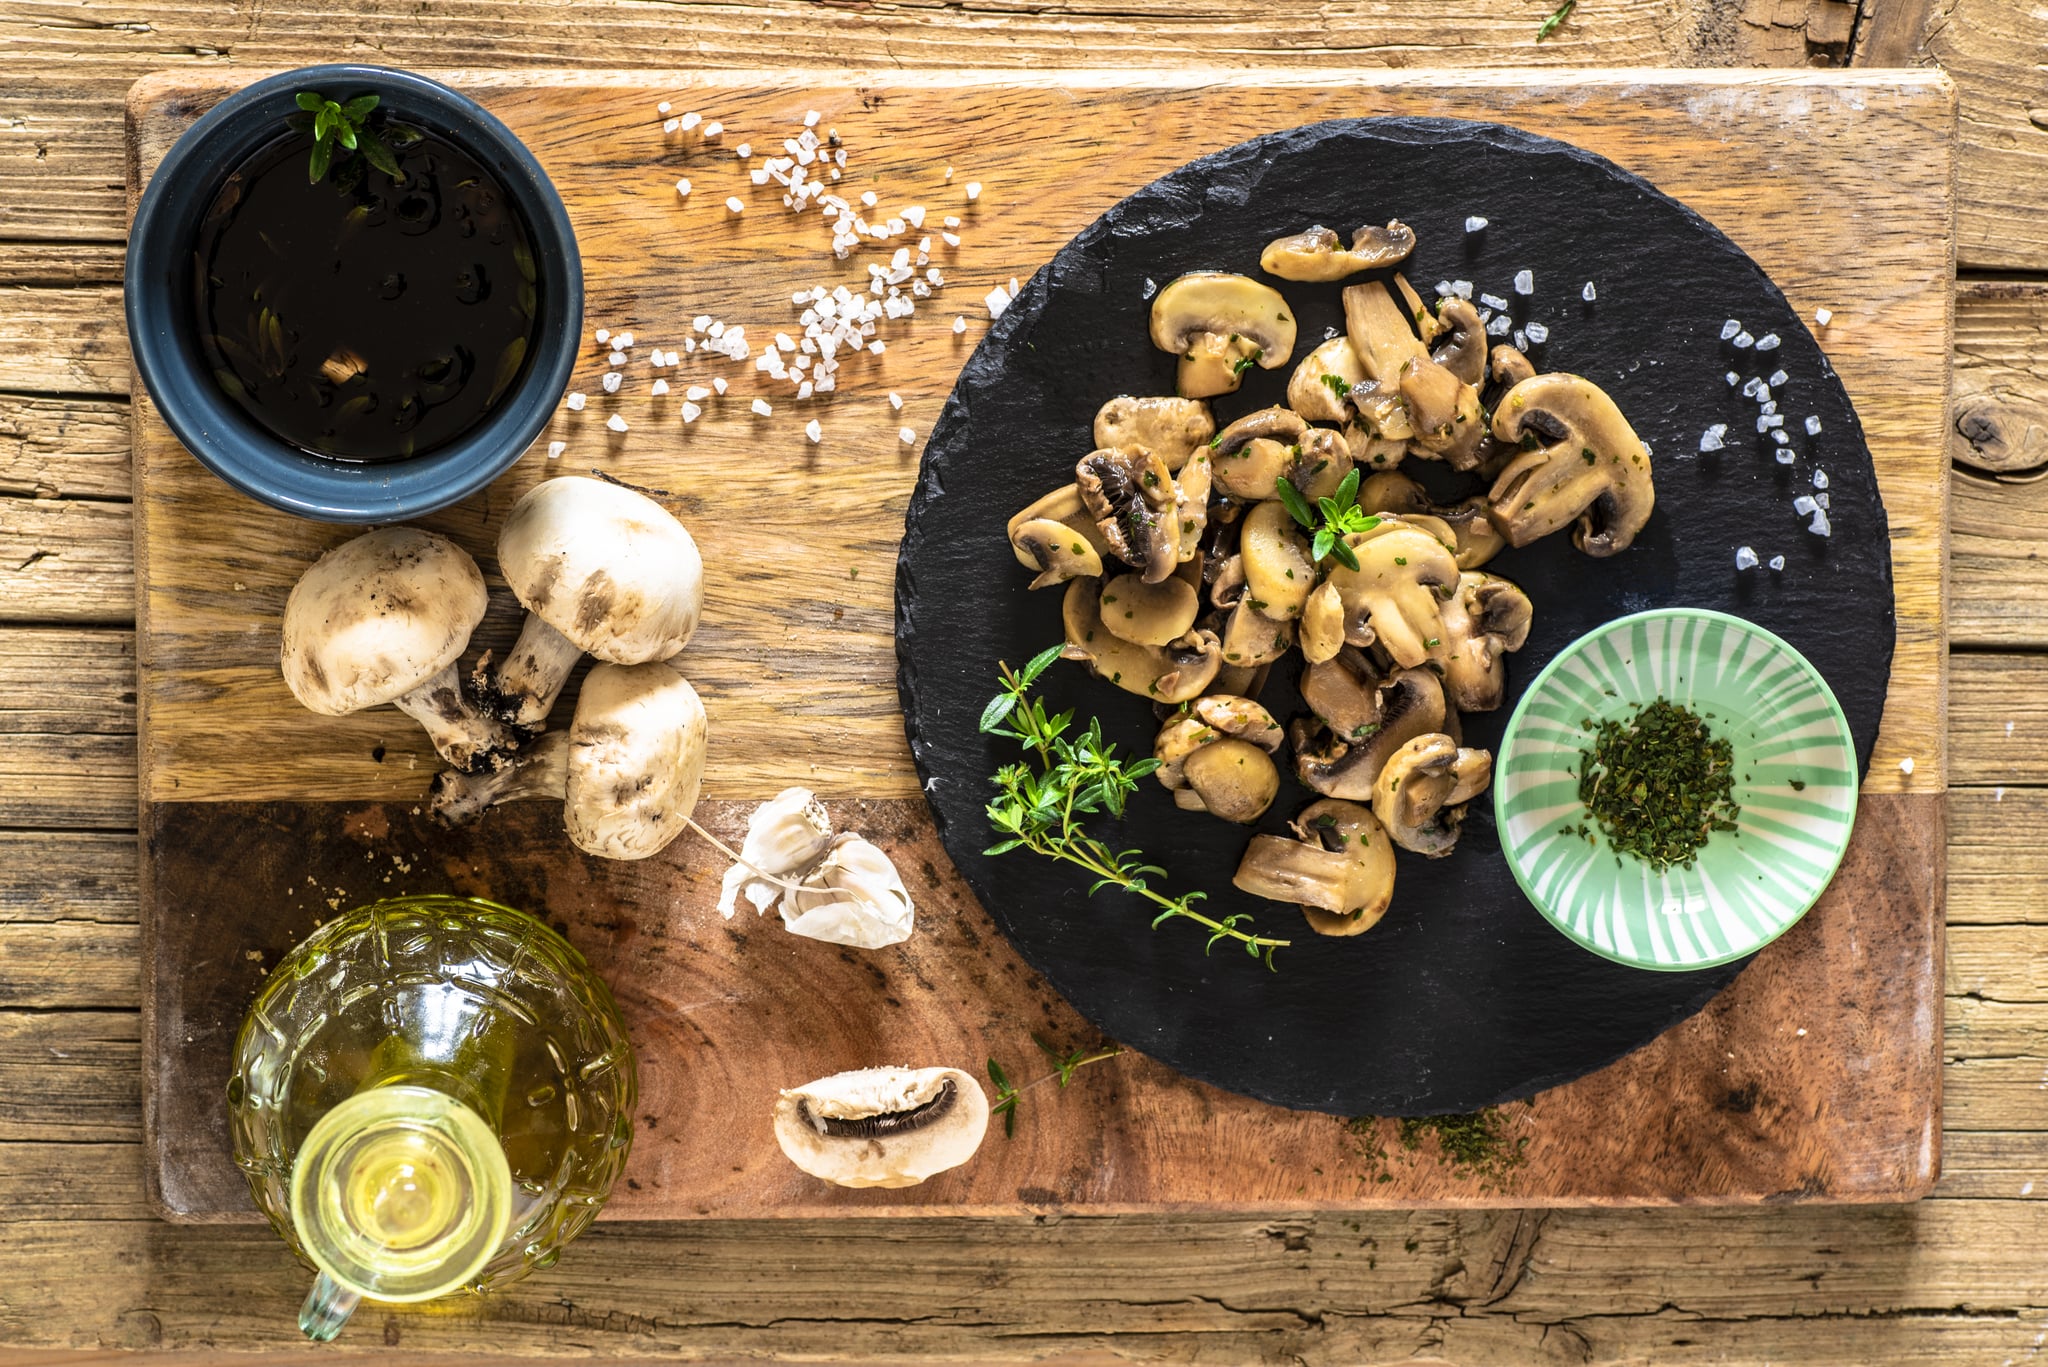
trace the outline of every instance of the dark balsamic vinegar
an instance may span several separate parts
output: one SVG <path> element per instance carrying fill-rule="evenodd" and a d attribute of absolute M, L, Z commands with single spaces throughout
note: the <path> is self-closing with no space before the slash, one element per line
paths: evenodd
<path fill-rule="evenodd" d="M 405 130 L 393 137 L 402 183 L 368 166 L 360 155 L 337 160 L 326 180 L 308 181 L 309 136 L 292 133 L 261 149 L 229 177 L 202 224 L 194 257 L 201 342 L 218 385 L 256 421 L 281 439 L 321 457 L 374 463 L 424 455 L 461 437 L 486 417 L 512 389 L 531 355 L 538 300 L 530 234 L 498 182 L 466 152 L 431 133 Z"/>

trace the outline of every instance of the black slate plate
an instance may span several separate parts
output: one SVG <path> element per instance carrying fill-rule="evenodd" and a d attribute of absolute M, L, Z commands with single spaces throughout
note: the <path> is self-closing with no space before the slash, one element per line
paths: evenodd
<path fill-rule="evenodd" d="M 1553 335 L 1531 351 L 1539 369 L 1577 371 L 1610 391 L 1654 453 L 1658 510 L 1632 549 L 1613 560 L 1586 559 L 1560 534 L 1489 565 L 1528 589 L 1536 608 L 1532 638 L 1510 661 L 1507 707 L 1466 720 L 1467 743 L 1493 747 L 1521 689 L 1568 641 L 1615 615 L 1677 603 L 1732 611 L 1778 632 L 1811 658 L 1840 698 L 1866 770 L 1888 682 L 1895 625 L 1887 525 L 1869 453 L 1847 396 L 1813 338 L 1760 268 L 1700 216 L 1604 159 L 1562 143 L 1490 124 L 1429 118 L 1329 122 L 1256 139 L 1189 164 L 1111 208 L 1033 277 L 969 360 L 930 439 L 908 516 L 897 581 L 899 682 L 912 749 L 949 854 L 1024 957 L 1106 1034 L 1206 1082 L 1286 1106 L 1353 1115 L 1466 1111 L 1576 1078 L 1639 1046 L 1700 1009 L 1743 965 L 1668 975 L 1620 967 L 1582 950 L 1548 927 L 1518 891 L 1500 854 L 1487 800 L 1475 804 L 1455 854 L 1438 862 L 1402 854 L 1393 908 L 1378 928 L 1352 940 L 1313 936 L 1294 909 L 1249 898 L 1230 885 L 1249 832 L 1179 810 L 1149 781 L 1117 837 L 1169 868 L 1174 890 L 1207 889 L 1211 913 L 1252 912 L 1261 931 L 1293 936 L 1272 974 L 1236 951 L 1204 956 L 1202 934 L 1182 922 L 1151 930 L 1145 904 L 1113 890 L 1088 898 L 1086 877 L 1024 852 L 986 858 L 988 774 L 1017 753 L 976 731 L 1000 659 L 1016 664 L 1061 638 L 1059 590 L 1031 593 L 1004 540 L 1010 514 L 1071 477 L 1100 403 L 1118 393 L 1172 393 L 1175 364 L 1147 341 L 1147 285 L 1195 269 L 1256 270 L 1263 243 L 1317 221 L 1342 230 L 1398 216 L 1420 234 L 1407 274 L 1427 298 L 1437 280 L 1465 279 L 1504 297 L 1518 269 L 1534 271 L 1534 296 L 1513 299 L 1516 322 L 1543 321 Z M 1050 704 L 1096 714 L 1124 753 L 1148 754 L 1156 726 L 1147 703 L 1061 663 L 1042 685 Z M 1723 378 L 1769 374 L 1782 367 L 1791 377 L 1777 392 L 1798 459 L 1783 467 L 1755 426 L 1759 408 Z M 1276 281 L 1300 319 L 1296 361 L 1342 320 L 1337 287 Z M 1219 422 L 1282 400 L 1290 367 L 1250 374 L 1241 393 L 1215 401 Z M 1820 468 L 1828 475 L 1833 537 L 1813 537 L 1790 505 Z M 1300 710 L 1291 667 L 1277 668 L 1262 697 L 1283 721 Z M 1289 782 L 1258 829 L 1277 831 L 1313 795 Z M 1784 343 L 1762 354 L 1719 340 L 1727 318 Z M 1734 569 L 1740 544 L 1788 560 L 1783 572 Z M 1698 454 L 1704 428 L 1729 423 L 1726 451 Z M 1404 468 L 1447 493 L 1450 472 L 1410 461 Z M 1470 214 L 1490 220 L 1480 234 L 1463 231 Z"/>

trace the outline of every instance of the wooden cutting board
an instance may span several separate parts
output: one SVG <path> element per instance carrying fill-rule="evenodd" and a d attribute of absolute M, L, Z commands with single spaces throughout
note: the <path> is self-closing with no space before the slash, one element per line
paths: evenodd
<path fill-rule="evenodd" d="M 813 284 L 861 286 L 890 246 L 836 262 L 818 215 L 792 215 L 745 174 L 816 110 L 850 153 L 841 192 L 876 192 L 879 217 L 911 205 L 963 219 L 958 249 L 933 242 L 945 288 L 883 334 L 887 352 L 849 362 L 830 401 L 799 403 L 749 367 L 692 358 L 663 373 L 636 359 L 617 398 L 601 395 L 604 348 L 587 350 L 573 386 L 593 398 L 544 434 L 568 445 L 558 464 L 536 449 L 486 494 L 428 520 L 492 567 L 493 534 L 514 498 L 555 469 L 595 469 L 673 492 L 710 566 L 705 624 L 680 662 L 708 702 L 714 733 L 701 819 L 735 840 L 751 803 L 800 783 L 891 853 L 918 902 L 919 932 L 906 946 L 867 954 L 789 937 L 774 921 L 720 921 L 714 907 L 721 862 L 693 837 L 638 865 L 588 860 L 569 847 L 550 804 L 522 803 L 461 834 L 425 822 L 419 804 L 436 766 L 419 730 L 390 708 L 336 720 L 298 709 L 275 668 L 280 608 L 300 571 L 350 532 L 275 515 L 220 485 L 182 451 L 138 389 L 135 419 L 148 1129 L 152 1194 L 170 1219 L 256 1219 L 229 1156 L 221 1094 L 232 1037 L 268 963 L 334 911 L 398 891 L 488 894 L 546 915 L 614 982 L 641 1057 L 639 1144 L 608 1214 L 633 1218 L 1443 1205 L 1896 1200 L 1924 1194 L 1938 1173 L 1945 758 L 1946 399 L 1950 334 L 1952 89 L 1939 72 L 1224 72 L 1012 74 L 440 73 L 484 102 L 531 145 L 567 201 L 585 257 L 589 325 L 632 330 L 637 352 L 679 346 L 698 313 L 745 325 L 754 342 L 797 328 L 790 294 Z M 1130 1055 L 1025 1095 L 1014 1139 L 994 1132 L 971 1165 L 901 1192 L 847 1192 L 805 1179 L 775 1149 L 767 1119 L 778 1088 L 863 1064 L 1003 1062 L 1017 1081 L 1046 1073 L 1033 1033 L 1066 1047 L 1097 1041 L 996 933 L 938 847 L 906 749 L 895 688 L 890 589 L 897 542 L 921 440 L 986 322 L 989 289 L 1029 274 L 1116 199 L 1184 161 L 1259 133 L 1316 120 L 1376 113 L 1489 118 L 1591 148 L 1693 205 L 1759 260 L 1801 312 L 1834 311 L 1822 340 L 1860 411 L 1891 515 L 1899 632 L 1887 710 L 1848 861 L 1822 903 L 1700 1015 L 1607 1069 L 1505 1112 L 1527 1164 L 1494 1183 L 1400 1148 L 1384 1120 L 1361 1138 L 1341 1120 L 1243 1101 Z M 131 197 L 178 133 L 233 86 L 184 74 L 147 78 L 130 95 Z M 663 133 L 656 103 L 725 123 L 719 143 Z M 682 389 L 723 375 L 732 389 L 689 426 L 677 414 Z M 516 632 L 517 609 L 503 587 L 475 645 L 502 649 Z"/>

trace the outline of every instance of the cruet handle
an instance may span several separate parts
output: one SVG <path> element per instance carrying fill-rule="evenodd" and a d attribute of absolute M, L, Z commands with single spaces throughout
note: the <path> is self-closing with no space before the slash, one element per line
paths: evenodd
<path fill-rule="evenodd" d="M 299 1312 L 299 1327 L 308 1338 L 318 1343 L 334 1340 L 361 1300 L 360 1294 L 342 1285 L 321 1271 Z"/>

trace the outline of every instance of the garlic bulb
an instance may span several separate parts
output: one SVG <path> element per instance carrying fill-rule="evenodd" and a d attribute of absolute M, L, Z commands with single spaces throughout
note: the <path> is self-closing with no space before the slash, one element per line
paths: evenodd
<path fill-rule="evenodd" d="M 914 930 L 914 906 L 896 869 L 882 850 L 860 837 L 844 833 L 833 842 L 829 855 L 803 879 L 804 891 L 784 891 L 779 908 L 785 926 L 793 933 L 828 942 L 869 949 L 904 942 Z"/>
<path fill-rule="evenodd" d="M 723 877 L 719 910 L 727 920 L 735 914 L 738 896 L 745 895 L 759 914 L 772 906 L 783 890 L 755 875 L 763 873 L 777 877 L 800 878 L 823 858 L 831 842 L 830 819 L 811 791 L 792 786 L 758 807 L 750 818 L 739 856 L 746 862 L 728 869 Z"/>

